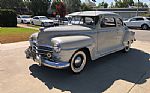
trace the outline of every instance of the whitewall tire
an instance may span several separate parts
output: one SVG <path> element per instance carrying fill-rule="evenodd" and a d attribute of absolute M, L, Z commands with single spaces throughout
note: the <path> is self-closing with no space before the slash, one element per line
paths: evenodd
<path fill-rule="evenodd" d="M 87 62 L 87 57 L 84 51 L 77 51 L 72 57 L 70 61 L 70 67 L 74 74 L 75 73 L 80 73 L 84 68 Z"/>

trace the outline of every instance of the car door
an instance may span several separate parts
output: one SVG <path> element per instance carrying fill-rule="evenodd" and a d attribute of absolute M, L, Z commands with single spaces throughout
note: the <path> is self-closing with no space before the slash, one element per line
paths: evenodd
<path fill-rule="evenodd" d="M 117 28 L 116 30 L 116 24 L 115 19 L 114 17 L 109 15 L 110 16 L 104 16 L 100 18 L 100 22 L 99 25 L 100 23 L 100 27 L 98 31 L 98 32 L 97 36 L 98 35 L 97 37 L 98 41 L 97 40 L 98 44 L 98 52 L 101 54 L 109 53 L 111 51 L 115 48 L 117 43 L 116 40 L 116 34 L 117 36 L 116 32 Z"/>
<path fill-rule="evenodd" d="M 115 34 L 117 34 L 116 38 L 117 38 L 116 42 L 117 46 L 116 48 L 119 48 L 123 46 L 123 42 L 122 44 L 123 40 L 123 39 L 125 32 L 125 27 L 123 23 L 122 19 L 117 17 L 116 20 L 117 29 L 117 33 Z"/>
<path fill-rule="evenodd" d="M 130 20 L 132 28 L 133 27 L 141 27 L 142 24 L 144 20 L 144 19 L 139 17 L 137 18 L 133 18 Z"/>

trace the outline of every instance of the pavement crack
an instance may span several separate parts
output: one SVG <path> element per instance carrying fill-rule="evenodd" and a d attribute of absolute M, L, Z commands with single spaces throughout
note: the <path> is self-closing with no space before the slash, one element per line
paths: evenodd
<path fill-rule="evenodd" d="M 140 77 L 135 83 L 129 90 L 127 93 L 130 93 L 131 91 L 141 79 L 145 76 L 147 72 L 145 72 L 145 73 L 140 76 Z"/>

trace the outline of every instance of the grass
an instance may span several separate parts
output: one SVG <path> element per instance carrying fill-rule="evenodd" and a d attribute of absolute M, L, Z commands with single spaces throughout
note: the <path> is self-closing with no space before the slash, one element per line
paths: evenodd
<path fill-rule="evenodd" d="M 6 27 L 2 27 L 1 29 L 0 27 L 0 43 L 4 44 L 5 43 L 11 43 L 15 42 L 24 41 L 28 40 L 29 36 L 33 33 L 37 32 L 38 30 L 31 29 L 27 28 L 11 27 L 7 27 L 6 29 Z"/>

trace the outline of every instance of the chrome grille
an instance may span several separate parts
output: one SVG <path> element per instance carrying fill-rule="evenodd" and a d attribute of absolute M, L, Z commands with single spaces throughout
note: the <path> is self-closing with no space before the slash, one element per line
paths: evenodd
<path fill-rule="evenodd" d="M 47 53 L 52 53 L 53 52 L 53 48 L 48 46 L 39 46 L 35 44 L 37 43 L 32 43 L 32 51 L 38 55 L 40 55 L 45 58 L 47 58 Z"/>

